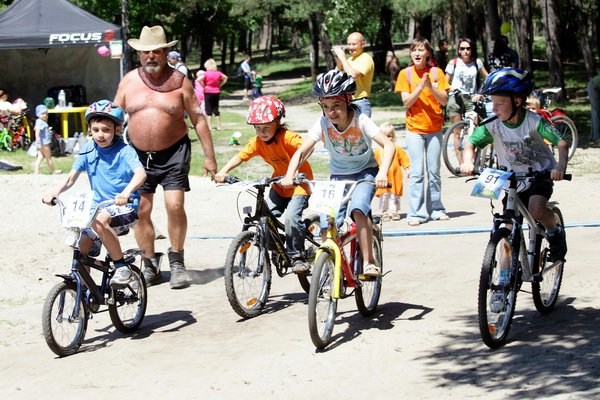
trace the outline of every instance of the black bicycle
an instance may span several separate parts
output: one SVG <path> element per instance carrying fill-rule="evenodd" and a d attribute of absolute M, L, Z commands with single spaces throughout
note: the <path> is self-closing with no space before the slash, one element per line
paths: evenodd
<path fill-rule="evenodd" d="M 489 100 L 483 95 L 480 100 L 474 103 L 474 111 L 469 111 L 464 113 L 462 120 L 455 122 L 446 129 L 443 135 L 442 152 L 442 157 L 447 168 L 454 176 L 462 176 L 460 170 L 460 166 L 463 162 L 463 151 L 469 137 L 473 132 L 479 123 L 488 116 L 487 107 Z M 475 167 L 484 166 L 493 167 L 496 163 L 496 159 L 492 144 L 482 149 L 475 149 L 474 163 Z"/>
<path fill-rule="evenodd" d="M 550 256 L 550 248 L 544 226 L 534 219 L 517 194 L 518 183 L 538 178 L 549 178 L 550 171 L 519 173 L 510 171 L 507 203 L 503 213 L 493 213 L 493 226 L 484 257 L 480 275 L 478 294 L 478 312 L 480 333 L 483 341 L 490 348 L 502 347 L 506 342 L 514 314 L 517 296 L 523 282 L 531 282 L 532 287 L 531 291 L 536 309 L 542 313 L 549 313 L 555 306 L 561 285 L 564 268 L 564 260 L 553 261 Z M 564 230 L 564 221 L 561 211 L 552 201 L 548 205 L 553 212 L 558 225 Z M 529 242 L 526 246 L 523 223 L 529 226 Z M 489 182 L 498 177 L 489 174 L 485 179 Z M 571 180 L 571 174 L 565 174 L 564 179 Z"/>
<path fill-rule="evenodd" d="M 82 254 L 79 248 L 79 243 L 83 230 L 89 227 L 100 209 L 107 205 L 113 204 L 115 200 L 107 200 L 99 204 L 86 222 L 76 226 L 65 224 L 67 233 L 65 241 L 73 248 L 73 252 L 70 273 L 56 275 L 64 280 L 51 289 L 45 301 L 42 316 L 42 324 L 44 337 L 49 348 L 60 357 L 71 355 L 78 351 L 84 339 L 88 321 L 93 313 L 99 312 L 101 306 L 106 305 L 114 327 L 122 333 L 131 333 L 138 329 L 144 318 L 147 305 L 147 290 L 144 278 L 138 267 L 132 264 L 137 256 L 143 253 L 143 249 L 130 249 L 123 252 L 124 259 L 130 266 L 132 274 L 128 284 L 120 288 L 112 288 L 109 282 L 115 270 L 112 260 L 107 255 L 104 261 Z M 67 205 L 55 198 L 52 203 L 59 205 L 61 220 L 64 224 Z M 98 285 L 90 273 L 92 268 L 102 274 Z M 68 205 L 70 209 L 78 207 L 76 203 Z"/>
<path fill-rule="evenodd" d="M 241 181 L 238 177 L 228 176 L 226 180 L 227 184 L 238 184 L 242 191 L 250 193 L 256 200 L 254 209 L 250 206 L 243 207 L 244 214 L 242 231 L 233 240 L 228 250 L 224 270 L 225 287 L 229 302 L 235 312 L 243 318 L 251 318 L 261 314 L 266 304 L 270 292 L 272 277 L 270 266 L 274 266 L 277 273 L 281 278 L 287 275 L 292 265 L 292 261 L 285 251 L 285 225 L 275 217 L 269 209 L 265 200 L 265 192 L 267 188 L 279 181 L 283 177 L 265 178 L 255 181 Z M 306 227 L 305 236 L 305 261 L 313 264 L 317 248 L 320 246 L 320 216 L 316 214 L 303 219 Z M 304 291 L 308 293 L 310 289 L 310 270 L 309 272 L 296 274 Z M 296 178 L 296 183 L 302 183 L 302 178 Z"/>

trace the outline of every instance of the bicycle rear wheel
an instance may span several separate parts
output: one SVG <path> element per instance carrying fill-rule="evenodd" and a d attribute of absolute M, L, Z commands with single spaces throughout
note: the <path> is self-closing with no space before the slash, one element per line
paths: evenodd
<path fill-rule="evenodd" d="M 459 154 L 462 160 L 462 155 L 466 138 L 467 136 L 466 129 L 468 126 L 468 122 L 464 121 L 458 121 L 454 123 L 444 132 L 442 148 L 442 154 L 444 162 L 448 170 L 455 176 L 461 176 Z M 460 131 L 460 138 L 457 149 L 455 145 L 454 136 L 455 129 Z"/>
<path fill-rule="evenodd" d="M 545 237 L 541 236 L 536 237 L 534 261 L 531 272 L 539 277 L 532 282 L 532 294 L 534 303 L 537 310 L 541 313 L 548 313 L 554 309 L 558 296 L 562 281 L 564 269 L 564 262 L 560 261 L 555 263 L 549 259 L 550 250 L 549 249 L 549 244 Z M 561 228 L 564 229 L 564 223 L 562 215 L 560 211 L 557 207 L 550 207 Z"/>
<path fill-rule="evenodd" d="M 113 304 L 108 304 L 108 309 L 111 320 L 116 329 L 123 333 L 131 333 L 138 329 L 144 319 L 147 306 L 147 290 L 144 278 L 138 267 L 134 265 L 130 265 L 131 271 L 131 278 L 129 284 L 125 287 L 113 290 Z"/>
<path fill-rule="evenodd" d="M 313 344 L 319 349 L 326 347 L 331 341 L 331 340 L 337 308 L 337 299 L 332 298 L 334 283 L 334 256 L 326 251 L 323 251 L 316 260 L 314 266 L 309 295 L 308 310 L 308 319 L 309 331 Z"/>
<path fill-rule="evenodd" d="M 304 221 L 306 228 L 305 236 L 308 237 L 309 235 L 315 240 L 320 243 L 321 242 L 320 227 L 320 216 L 317 214 L 308 216 Z M 306 240 L 305 243 L 305 261 L 313 266 L 314 266 L 316 253 L 318 247 L 311 243 L 310 241 Z M 309 293 L 310 287 L 311 272 L 297 274 L 298 279 L 301 286 L 306 293 Z"/>
<path fill-rule="evenodd" d="M 578 143 L 578 134 L 577 129 L 573 121 L 569 118 L 560 114 L 555 116 L 551 117 L 551 121 L 554 126 L 558 131 L 562 138 L 567 142 L 569 146 L 568 155 L 568 161 L 572 158 L 576 150 Z"/>
<path fill-rule="evenodd" d="M 258 233 L 253 231 L 243 231 L 234 239 L 229 248 L 224 268 L 225 288 L 229 302 L 235 312 L 243 318 L 253 318 L 261 313 L 269 296 L 271 284 L 271 268 L 266 249 L 261 246 L 261 239 Z M 262 265 L 259 265 L 260 255 L 262 251 Z"/>
<path fill-rule="evenodd" d="M 81 296 L 78 306 L 80 311 L 75 316 L 75 310 L 77 303 L 77 288 L 75 282 L 61 282 L 53 287 L 46 298 L 43 309 L 42 318 L 42 325 L 44 337 L 47 344 L 52 351 L 60 357 L 71 355 L 77 352 L 83 342 L 87 328 L 88 316 L 89 312 L 85 306 L 83 300 L 83 296 Z"/>
<path fill-rule="evenodd" d="M 372 250 L 376 263 L 380 267 L 381 275 L 375 279 L 359 279 L 359 280 L 355 289 L 355 299 L 359 312 L 365 317 L 373 314 L 376 310 L 380 296 L 382 287 L 383 267 L 383 260 L 381 238 L 380 234 L 378 232 L 378 227 L 373 226 Z M 358 258 L 359 278 L 363 272 L 364 262 L 362 252 L 361 251 Z"/>
<path fill-rule="evenodd" d="M 480 333 L 483 341 L 489 348 L 498 348 L 505 344 L 511 325 L 516 303 L 517 293 L 517 279 L 511 277 L 510 284 L 499 286 L 500 270 L 506 268 L 513 270 L 513 265 L 518 262 L 518 254 L 511 245 L 509 240 L 510 232 L 507 228 L 501 228 L 493 234 L 487 246 L 481 270 L 478 292 L 478 313 Z"/>

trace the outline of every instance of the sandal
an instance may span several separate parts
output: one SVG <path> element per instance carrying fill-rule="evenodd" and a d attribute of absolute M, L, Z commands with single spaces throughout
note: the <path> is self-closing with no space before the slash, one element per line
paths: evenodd
<path fill-rule="evenodd" d="M 371 263 L 370 263 L 365 266 L 364 270 L 363 275 L 369 277 L 379 277 L 381 274 L 380 268 L 375 265 Z"/>
<path fill-rule="evenodd" d="M 418 220 L 409 220 L 408 223 L 409 226 L 418 226 L 422 223 Z"/>

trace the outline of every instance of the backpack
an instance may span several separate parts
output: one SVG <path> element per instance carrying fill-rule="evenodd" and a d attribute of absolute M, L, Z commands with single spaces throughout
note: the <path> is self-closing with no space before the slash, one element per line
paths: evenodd
<path fill-rule="evenodd" d="M 244 74 L 244 72 L 241 66 L 241 63 L 238 67 L 237 71 L 237 75 L 238 77 L 242 77 Z"/>
<path fill-rule="evenodd" d="M 439 68 L 435 67 L 431 67 L 430 72 L 432 73 L 433 79 L 433 83 L 436 83 L 438 78 L 438 72 Z M 410 85 L 412 78 L 412 74 L 413 68 L 412 66 L 408 68 L 407 69 L 406 74 L 408 83 Z"/>

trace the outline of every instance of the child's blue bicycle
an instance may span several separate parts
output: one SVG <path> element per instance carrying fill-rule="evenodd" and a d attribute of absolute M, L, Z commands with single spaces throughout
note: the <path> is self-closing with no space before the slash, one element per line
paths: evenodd
<path fill-rule="evenodd" d="M 64 280 L 51 289 L 44 304 L 42 318 L 43 333 L 47 344 L 54 353 L 61 357 L 71 355 L 77 352 L 82 344 L 87 328 L 87 324 L 93 313 L 97 313 L 102 305 L 107 305 L 111 321 L 117 330 L 124 333 L 131 333 L 139 328 L 145 315 L 147 304 L 147 290 L 144 278 L 138 267 L 132 264 L 137 256 L 143 253 L 143 249 L 130 249 L 123 252 L 124 259 L 130 266 L 132 274 L 129 282 L 126 286 L 116 289 L 110 287 L 110 280 L 115 270 L 109 255 L 103 261 L 81 253 L 79 247 L 79 242 L 84 230 L 89 227 L 101 208 L 114 203 L 114 199 L 101 202 L 91 214 L 81 196 L 66 204 L 55 198 L 53 203 L 59 205 L 62 223 L 66 230 L 65 242 L 73 248 L 73 253 L 70 273 L 56 275 Z M 98 285 L 90 273 L 93 268 L 102 274 Z"/>

